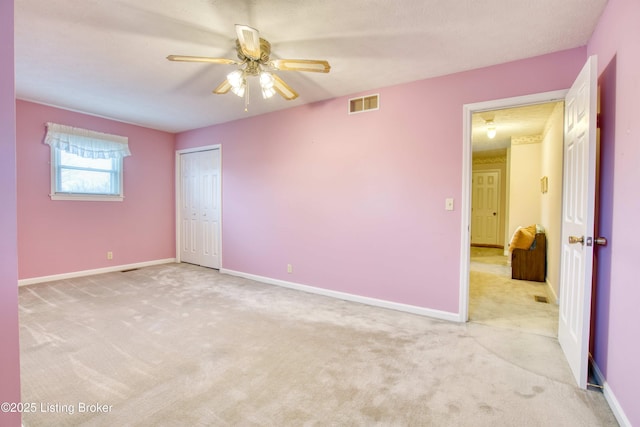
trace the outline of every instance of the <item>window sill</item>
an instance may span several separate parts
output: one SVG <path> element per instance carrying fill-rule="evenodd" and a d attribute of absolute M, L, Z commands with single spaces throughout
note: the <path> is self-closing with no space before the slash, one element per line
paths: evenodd
<path fill-rule="evenodd" d="M 125 197 L 121 196 L 97 195 L 83 194 L 50 194 L 51 200 L 56 200 L 79 201 L 99 201 L 118 202 L 122 202 Z"/>

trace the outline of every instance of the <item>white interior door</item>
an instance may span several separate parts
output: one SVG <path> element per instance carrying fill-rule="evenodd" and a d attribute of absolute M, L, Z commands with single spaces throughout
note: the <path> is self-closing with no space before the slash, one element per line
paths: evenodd
<path fill-rule="evenodd" d="M 494 245 L 498 244 L 499 207 L 500 201 L 500 171 L 481 171 L 473 172 L 472 183 L 472 209 L 471 240 L 472 244 L 479 244 Z"/>
<path fill-rule="evenodd" d="M 200 172 L 199 176 L 200 182 L 200 211 L 199 226 L 200 224 L 199 237 L 202 245 L 200 265 L 212 268 L 220 268 L 220 258 L 219 254 L 220 242 L 220 231 L 219 180 L 220 176 L 219 159 L 219 150 L 209 150 L 200 152 Z"/>
<path fill-rule="evenodd" d="M 591 298 L 593 263 L 595 193 L 596 185 L 596 162 L 597 150 L 596 137 L 597 91 L 597 58 L 593 55 L 587 62 L 565 98 L 564 175 L 562 239 L 559 321 L 558 338 L 578 385 L 582 388 L 587 387 L 589 333 L 590 333 Z"/>
<path fill-rule="evenodd" d="M 218 149 L 180 154 L 181 180 L 181 207 L 180 211 L 181 219 L 181 243 L 180 251 L 181 261 L 213 268 L 220 268 L 220 219 L 221 215 L 220 202 L 220 153 Z"/>
<path fill-rule="evenodd" d="M 180 222 L 181 226 L 180 233 L 181 238 L 180 253 L 180 257 L 181 261 L 195 264 L 199 264 L 199 248 L 197 236 L 198 232 L 199 209 L 198 202 L 198 190 L 199 156 L 189 154 L 184 154 L 180 155 L 181 185 L 180 210 Z"/>

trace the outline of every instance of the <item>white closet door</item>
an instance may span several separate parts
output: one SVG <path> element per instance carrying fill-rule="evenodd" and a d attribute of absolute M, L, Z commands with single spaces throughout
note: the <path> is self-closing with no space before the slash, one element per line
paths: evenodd
<path fill-rule="evenodd" d="M 198 230 L 199 208 L 198 204 L 199 200 L 198 188 L 199 158 L 198 153 L 190 153 L 180 155 L 181 163 L 181 231 L 181 250 L 180 257 L 182 261 L 190 263 L 199 264 Z"/>
<path fill-rule="evenodd" d="M 181 154 L 181 261 L 213 268 L 220 268 L 220 153 L 218 149 Z"/>
<path fill-rule="evenodd" d="M 219 207 L 220 195 L 219 191 L 220 185 L 219 150 L 200 151 L 200 171 L 199 175 L 200 185 L 200 203 L 199 238 L 202 245 L 200 265 L 213 268 L 220 268 L 220 258 L 219 254 L 220 242 L 220 205 Z"/>

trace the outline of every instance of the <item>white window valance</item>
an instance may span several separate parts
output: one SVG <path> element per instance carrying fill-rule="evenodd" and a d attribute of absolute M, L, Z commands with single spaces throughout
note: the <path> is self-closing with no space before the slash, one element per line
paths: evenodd
<path fill-rule="evenodd" d="M 128 145 L 128 138 L 122 136 L 109 134 L 63 125 L 52 123 L 47 123 L 47 132 L 44 142 L 54 148 L 86 158 L 101 159 L 110 159 L 127 157 L 131 155 Z"/>

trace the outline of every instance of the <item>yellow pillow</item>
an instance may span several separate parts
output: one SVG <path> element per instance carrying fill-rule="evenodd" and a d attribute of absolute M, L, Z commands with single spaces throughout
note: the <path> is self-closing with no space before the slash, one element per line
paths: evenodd
<path fill-rule="evenodd" d="M 521 228 L 516 231 L 511 242 L 509 247 L 509 251 L 513 251 L 515 249 L 529 249 L 534 241 L 536 232 L 536 226 L 535 224 L 525 228 Z"/>

